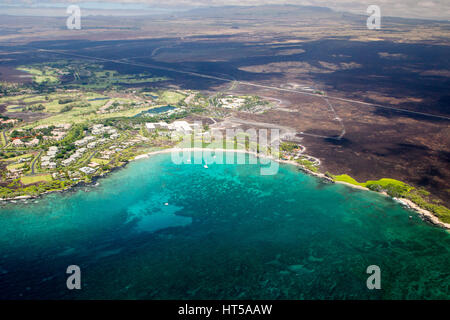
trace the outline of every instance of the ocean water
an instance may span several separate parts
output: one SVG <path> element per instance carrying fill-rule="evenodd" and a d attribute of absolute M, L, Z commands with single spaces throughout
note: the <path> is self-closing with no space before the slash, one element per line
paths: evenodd
<path fill-rule="evenodd" d="M 160 154 L 148 159 L 137 161 L 99 181 L 97 186 L 78 188 L 66 193 L 51 194 L 40 199 L 0 206 L 0 299 L 446 299 L 450 298 L 450 234 L 445 231 L 421 221 L 415 213 L 404 209 L 392 200 L 375 193 L 357 190 L 341 185 L 327 184 L 300 172 L 294 167 L 282 164 L 277 175 L 261 177 L 259 165 L 209 165 L 208 170 L 202 165 L 189 164 L 179 165 L 173 164 L 169 155 Z M 66 285 L 68 265 L 78 265 L 81 269 L 81 290 L 67 290 Z M 366 268 L 375 264 L 381 268 L 381 290 L 368 290 Z"/>

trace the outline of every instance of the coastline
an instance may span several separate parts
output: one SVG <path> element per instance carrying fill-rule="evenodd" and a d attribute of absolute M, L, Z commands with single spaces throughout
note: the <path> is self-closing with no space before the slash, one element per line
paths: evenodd
<path fill-rule="evenodd" d="M 278 159 L 271 156 L 242 149 L 205 148 L 195 147 L 189 148 L 171 148 L 154 151 L 145 154 L 139 155 L 128 161 L 130 162 L 149 158 L 154 155 L 171 153 L 172 152 L 193 152 L 197 151 L 220 152 L 229 152 L 250 154 L 258 158 L 265 158 L 280 163 L 292 165 L 300 169 L 307 174 L 328 182 L 341 184 L 356 189 L 364 191 L 373 191 L 365 187 L 360 186 L 341 181 L 336 181 L 322 173 L 314 172 L 308 169 L 302 165 L 294 161 L 288 160 Z M 440 221 L 438 217 L 431 212 L 420 207 L 409 199 L 403 198 L 396 199 L 391 197 L 386 192 L 376 192 L 390 198 L 399 203 L 406 208 L 417 212 L 422 219 L 434 225 L 450 231 L 450 224 Z M 11 202 L 15 201 L 35 199 L 54 192 L 65 192 L 78 187 L 92 185 L 96 184 L 98 179 L 104 177 L 113 172 L 126 166 L 126 162 L 123 166 L 113 168 L 109 173 L 98 176 L 94 176 L 92 182 L 86 183 L 82 181 L 63 189 L 48 191 L 38 195 L 20 196 L 12 198 L 0 198 L 0 201 Z"/>
<path fill-rule="evenodd" d="M 211 151 L 228 152 L 245 153 L 253 155 L 257 157 L 264 157 L 280 163 L 289 164 L 297 167 L 306 173 L 326 181 L 328 182 L 342 184 L 355 189 L 365 191 L 376 192 L 364 187 L 341 181 L 336 181 L 321 173 L 314 172 L 294 161 L 278 159 L 262 154 L 258 154 L 255 152 L 239 149 L 203 148 L 173 148 L 156 151 L 141 155 L 136 157 L 134 160 L 136 160 L 148 158 L 153 155 L 160 154 L 169 153 L 173 151 L 191 151 L 189 152 L 198 151 Z M 417 212 L 422 219 L 434 225 L 450 230 L 450 224 L 440 221 L 439 218 L 429 211 L 420 207 L 409 199 L 403 198 L 397 199 L 390 197 L 386 192 L 377 192 L 379 194 L 383 195 L 399 202 L 402 206 L 414 211 Z"/>

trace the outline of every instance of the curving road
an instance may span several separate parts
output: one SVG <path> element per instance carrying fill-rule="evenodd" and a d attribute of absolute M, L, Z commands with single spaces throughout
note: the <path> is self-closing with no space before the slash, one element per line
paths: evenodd
<path fill-rule="evenodd" d="M 35 174 L 35 164 L 36 162 L 42 154 L 43 152 L 44 151 L 40 151 L 38 155 L 34 158 L 30 166 L 31 170 L 31 174 Z"/>

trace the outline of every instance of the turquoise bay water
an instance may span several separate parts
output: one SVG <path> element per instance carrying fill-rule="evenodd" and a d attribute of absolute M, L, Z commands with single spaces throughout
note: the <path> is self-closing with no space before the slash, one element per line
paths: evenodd
<path fill-rule="evenodd" d="M 294 167 L 282 165 L 277 175 L 261 177 L 259 165 L 210 165 L 207 170 L 201 165 L 174 165 L 168 155 L 157 155 L 150 159 L 137 161 L 101 180 L 97 186 L 80 188 L 68 193 L 50 195 L 31 203 L 8 204 L 0 208 L 0 298 L 5 299 L 112 299 L 149 299 L 174 298 L 199 299 L 386 299 L 450 298 L 450 236 L 447 232 L 422 222 L 415 213 L 405 210 L 391 200 L 375 193 L 360 191 L 341 185 L 327 184 L 299 172 Z M 82 273 L 82 291 L 66 290 L 66 268 L 70 265 L 79 265 Z M 381 290 L 369 291 L 366 286 L 366 267 L 377 264 L 381 269 Z"/>

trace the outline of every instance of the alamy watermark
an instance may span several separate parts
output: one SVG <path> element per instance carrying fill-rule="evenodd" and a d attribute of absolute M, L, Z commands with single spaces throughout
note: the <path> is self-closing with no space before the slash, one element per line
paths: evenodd
<path fill-rule="evenodd" d="M 73 29 L 80 30 L 81 28 L 81 10 L 79 6 L 77 5 L 70 5 L 69 7 L 68 5 L 66 12 L 69 16 L 66 21 L 66 25 L 69 30 L 75 30 Z"/>
<path fill-rule="evenodd" d="M 368 289 L 371 290 L 377 289 L 377 290 L 381 289 L 381 270 L 379 266 L 375 265 L 372 265 L 368 267 L 367 266 L 366 273 L 371 275 L 367 278 L 366 284 Z"/>
<path fill-rule="evenodd" d="M 75 265 L 71 265 L 67 267 L 66 273 L 71 275 L 67 278 L 66 285 L 69 290 L 75 290 L 73 289 L 80 290 L 81 288 L 81 270 L 79 266 Z"/>
<path fill-rule="evenodd" d="M 367 20 L 366 24 L 368 29 L 371 30 L 377 30 L 381 29 L 381 10 L 379 6 L 377 5 L 371 5 L 367 8 L 366 12 L 370 15 Z"/>

